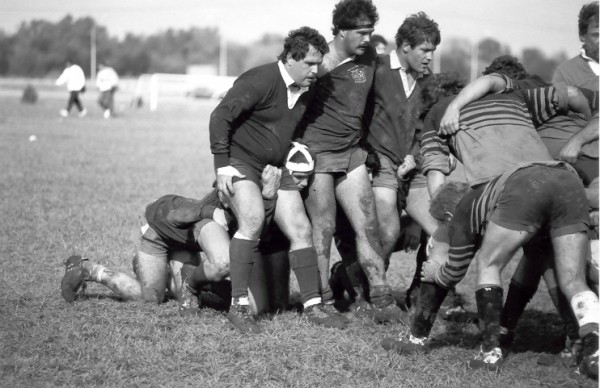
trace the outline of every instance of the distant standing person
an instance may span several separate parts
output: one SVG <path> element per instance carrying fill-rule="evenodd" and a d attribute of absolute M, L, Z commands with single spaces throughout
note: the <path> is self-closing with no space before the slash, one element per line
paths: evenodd
<path fill-rule="evenodd" d="M 100 93 L 98 101 L 99 105 L 104 109 L 103 117 L 107 119 L 114 115 L 114 95 L 118 88 L 119 79 L 116 71 L 112 68 L 104 64 L 100 64 L 98 75 L 97 73 L 96 85 Z"/>
<path fill-rule="evenodd" d="M 87 110 L 83 106 L 79 98 L 79 94 L 85 90 L 85 75 L 81 67 L 69 61 L 67 61 L 65 69 L 56 81 L 56 85 L 61 85 L 66 84 L 66 87 L 69 93 L 69 97 L 66 109 L 62 109 L 59 114 L 63 117 L 68 117 L 71 109 L 74 104 L 79 111 L 79 116 L 83 117 L 87 114 Z"/>

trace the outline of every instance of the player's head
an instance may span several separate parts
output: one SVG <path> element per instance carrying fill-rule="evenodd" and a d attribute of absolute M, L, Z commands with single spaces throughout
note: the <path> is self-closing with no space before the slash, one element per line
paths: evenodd
<path fill-rule="evenodd" d="M 425 73 L 428 69 L 429 64 L 432 60 L 434 51 L 441 41 L 441 36 L 437 23 L 431 19 L 424 12 L 420 12 L 406 18 L 398 29 L 395 38 L 397 48 L 397 52 L 403 65 L 407 65 L 410 70 L 420 73 Z"/>
<path fill-rule="evenodd" d="M 483 76 L 484 75 L 495 73 L 503 74 L 514 80 L 517 80 L 525 78 L 529 76 L 529 74 L 524 67 L 518 60 L 516 57 L 509 55 L 503 55 L 495 58 L 493 60 L 488 67 L 487 66 L 483 72 Z"/>
<path fill-rule="evenodd" d="M 370 39 L 375 25 L 378 21 L 379 17 L 375 6 L 371 0 L 341 0 L 335 7 L 333 11 L 332 26 L 333 35 L 338 37 L 343 41 L 343 46 L 347 53 L 351 55 L 362 55 L 370 45 Z"/>
<path fill-rule="evenodd" d="M 377 34 L 373 34 L 370 40 L 371 44 L 379 55 L 385 54 L 387 49 L 388 43 L 386 39 L 382 36 Z"/>
<path fill-rule="evenodd" d="M 597 61 L 599 60 L 599 5 L 598 0 L 582 6 L 579 15 L 578 24 L 579 36 L 585 50 L 587 56 Z"/>
<path fill-rule="evenodd" d="M 311 153 L 306 145 L 296 142 L 292 142 L 290 150 L 287 155 L 285 167 L 289 172 L 298 188 L 302 189 L 307 186 L 308 180 L 314 171 L 314 157 Z"/>
<path fill-rule="evenodd" d="M 434 105 L 443 98 L 449 96 L 456 94 L 465 86 L 465 82 L 459 74 L 454 72 L 443 72 L 445 73 L 434 74 L 428 77 L 424 84 L 421 93 L 421 104 L 420 113 L 422 116 L 426 115 L 433 105 Z"/>
<path fill-rule="evenodd" d="M 433 19 L 429 18 L 427 14 L 423 12 L 419 12 L 406 18 L 398 29 L 395 38 L 395 43 L 399 48 L 406 44 L 410 47 L 414 48 L 423 43 L 429 43 L 435 47 L 441 42 L 441 36 L 438 25 Z"/>
<path fill-rule="evenodd" d="M 329 48 L 326 39 L 316 30 L 307 26 L 294 30 L 290 31 L 284 42 L 284 47 L 282 52 L 278 57 L 284 64 L 288 73 L 294 81 L 300 87 L 304 87 L 308 86 L 316 81 L 317 67 L 322 61 L 323 55 L 329 51 Z"/>
<path fill-rule="evenodd" d="M 430 207 L 430 213 L 437 221 L 446 222 L 450 221 L 458 204 L 465 194 L 466 194 L 472 190 L 467 183 L 451 181 L 441 186 L 434 194 L 431 200 Z"/>

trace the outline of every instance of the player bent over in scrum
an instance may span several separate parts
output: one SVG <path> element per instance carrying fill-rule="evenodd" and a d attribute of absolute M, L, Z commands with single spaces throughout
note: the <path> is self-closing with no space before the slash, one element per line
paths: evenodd
<path fill-rule="evenodd" d="M 85 282 L 98 282 L 108 287 L 120 297 L 129 300 L 142 300 L 158 303 L 165 301 L 167 288 L 177 297 L 181 297 L 183 288 L 182 268 L 187 264 L 196 265 L 208 281 L 215 282 L 223 281 L 229 274 L 229 258 L 227 252 L 230 238 L 226 226 L 235 224 L 231 213 L 222 207 L 216 189 L 200 200 L 192 199 L 174 195 L 166 195 L 148 205 L 145 214 L 147 224 L 142 227 L 142 234 L 138 237 L 136 253 L 133 260 L 135 278 L 94 263 L 79 255 L 69 257 L 65 263 L 66 271 L 61 283 L 61 294 L 67 302 L 73 302 L 85 287 Z M 262 193 L 268 214 L 273 214 L 280 180 L 280 170 L 272 166 L 266 166 L 261 176 L 263 187 Z M 200 251 L 206 255 L 206 259 L 199 262 Z M 236 232 L 233 225 L 229 233 Z"/>
<path fill-rule="evenodd" d="M 474 257 L 478 263 L 476 299 L 483 339 L 480 352 L 468 362 L 470 367 L 498 370 L 504 362 L 500 342 L 501 330 L 500 321 L 503 293 L 499 274 L 520 247 L 525 253 L 541 244 L 551 244 L 554 251 L 554 264 L 560 288 L 569 301 L 579 325 L 579 333 L 583 341 L 583 359 L 579 370 L 591 377 L 598 377 L 598 322 L 600 318 L 598 298 L 586 285 L 585 268 L 589 242 L 588 234 L 589 222 L 587 202 L 583 186 L 573 169 L 560 162 L 540 162 L 521 165 L 506 172 L 485 185 L 472 190 L 466 187 L 452 190 L 453 183 L 443 186 L 433 199 L 431 212 L 436 218 L 445 217 L 446 224 L 436 231 L 434 248 L 425 267 L 416 314 L 412 323 L 410 335 L 398 342 L 381 343 L 387 348 L 393 347 L 408 353 L 424 348 L 438 310 L 449 288 L 456 285 L 464 276 Z"/>

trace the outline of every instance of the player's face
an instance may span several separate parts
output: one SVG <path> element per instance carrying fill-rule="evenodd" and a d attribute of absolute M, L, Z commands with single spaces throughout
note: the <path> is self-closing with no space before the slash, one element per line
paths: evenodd
<path fill-rule="evenodd" d="M 436 48 L 436 46 L 429 42 L 423 42 L 411 48 L 409 44 L 402 44 L 402 50 L 404 51 L 406 60 L 408 64 L 409 70 L 419 73 L 424 73 L 427 69 L 433 57 L 433 54 Z"/>
<path fill-rule="evenodd" d="M 587 32 L 584 35 L 580 36 L 580 39 L 586 52 L 586 55 L 591 58 L 598 62 L 599 58 L 599 24 L 596 22 L 591 22 L 588 26 Z"/>
<path fill-rule="evenodd" d="M 343 30 L 342 32 L 344 40 L 344 47 L 348 55 L 362 55 L 370 44 L 371 33 L 372 34 L 374 30 L 373 28 L 361 28 L 359 29 L 347 30 Z"/>
<path fill-rule="evenodd" d="M 307 87 L 315 82 L 318 69 L 318 65 L 322 64 L 323 55 L 311 45 L 309 45 L 309 49 L 305 57 L 301 60 L 295 61 L 289 53 L 286 60 L 288 65 L 286 68 L 290 76 L 299 87 Z"/>
<path fill-rule="evenodd" d="M 301 190 L 305 188 L 308 184 L 308 180 L 311 174 L 312 173 L 298 172 L 290 172 L 290 174 L 296 186 Z"/>

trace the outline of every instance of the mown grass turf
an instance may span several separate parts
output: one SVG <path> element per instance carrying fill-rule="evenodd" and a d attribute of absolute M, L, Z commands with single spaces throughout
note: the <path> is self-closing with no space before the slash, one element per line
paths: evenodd
<path fill-rule="evenodd" d="M 204 309 L 199 316 L 178 316 L 176 302 L 159 305 L 119 301 L 100 285 L 90 284 L 86 297 L 70 305 L 62 300 L 59 290 L 64 258 L 76 252 L 110 267 L 131 273 L 131 259 L 134 249 L 129 232 L 140 223 L 145 205 L 161 195 L 171 193 L 199 197 L 208 191 L 214 175 L 208 141 L 208 117 L 214 104 L 196 101 L 173 102 L 152 113 L 146 110 L 126 110 L 113 120 L 103 120 L 89 93 L 83 98 L 90 112 L 88 117 L 59 120 L 58 111 L 65 101 L 40 97 L 40 102 L 32 106 L 18 104 L 18 97 L 0 97 L 0 279 L 2 287 L 0 302 L 0 386 L 137 386 L 376 387 L 468 387 L 595 386 L 590 381 L 561 366 L 550 368 L 535 365 L 540 352 L 558 352 L 561 348 L 561 325 L 542 286 L 520 324 L 516 348 L 500 373 L 466 371 L 464 361 L 474 353 L 478 340 L 477 326 L 440 322 L 435 327 L 430 354 L 408 357 L 386 352 L 379 343 L 384 336 L 403 334 L 407 329 L 400 325 L 379 326 L 366 321 L 354 321 L 346 331 L 311 326 L 292 311 L 261 322 L 265 334 L 242 337 L 232 330 L 224 315 Z M 403 291 L 412 275 L 413 255 L 395 254 L 388 276 L 396 291 Z M 466 307 L 474 311 L 471 274 L 458 289 L 472 302 Z M 32 133 L 38 137 L 33 143 L 27 140 Z"/>

